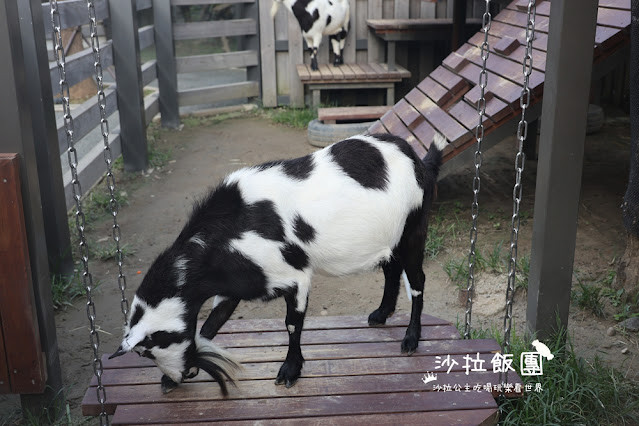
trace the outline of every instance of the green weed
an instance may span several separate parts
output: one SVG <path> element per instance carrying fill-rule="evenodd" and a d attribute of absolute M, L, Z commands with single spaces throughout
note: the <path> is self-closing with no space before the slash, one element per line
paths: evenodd
<path fill-rule="evenodd" d="M 76 272 L 75 274 L 70 276 L 56 275 L 52 275 L 51 280 L 51 287 L 53 303 L 53 306 L 55 310 L 61 309 L 71 305 L 75 299 L 82 296 L 85 292 L 80 272 Z"/>
<path fill-rule="evenodd" d="M 106 244 L 90 244 L 90 254 L 94 257 L 102 261 L 106 261 L 108 260 L 115 259 L 117 255 L 117 247 L 116 243 L 112 241 Z M 126 257 L 135 253 L 136 250 L 132 248 L 127 244 L 125 244 L 120 247 L 123 257 Z"/>
<path fill-rule="evenodd" d="M 317 113 L 315 109 L 305 108 L 295 108 L 281 107 L 266 111 L 266 113 L 272 122 L 299 129 L 307 129 L 308 123 L 317 117 Z"/>
<path fill-rule="evenodd" d="M 525 254 L 520 256 L 519 257 L 517 263 L 516 288 L 528 289 L 528 285 L 530 272 L 530 254 Z"/>
<path fill-rule="evenodd" d="M 586 310 L 590 310 L 596 317 L 604 317 L 604 307 L 602 301 L 603 295 L 601 287 L 584 284 L 584 283 L 578 280 L 577 288 L 573 290 L 571 300 L 580 308 Z"/>

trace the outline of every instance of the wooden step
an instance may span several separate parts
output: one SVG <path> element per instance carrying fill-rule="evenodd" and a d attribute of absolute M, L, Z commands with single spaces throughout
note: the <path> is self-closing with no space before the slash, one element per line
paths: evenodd
<path fill-rule="evenodd" d="M 356 107 L 344 107 L 322 108 L 318 108 L 318 120 L 328 124 L 334 124 L 338 121 L 370 121 L 380 119 L 392 106 L 358 106 Z"/>

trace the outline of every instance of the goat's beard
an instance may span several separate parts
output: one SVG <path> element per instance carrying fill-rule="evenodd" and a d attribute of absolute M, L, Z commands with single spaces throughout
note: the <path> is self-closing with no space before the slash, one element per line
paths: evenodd
<path fill-rule="evenodd" d="M 243 369 L 239 362 L 235 360 L 233 356 L 228 352 L 207 340 L 203 339 L 197 339 L 197 356 L 193 366 L 198 368 L 208 373 L 220 385 L 221 391 L 224 396 L 228 396 L 228 390 L 226 380 L 235 385 L 237 374 Z"/>

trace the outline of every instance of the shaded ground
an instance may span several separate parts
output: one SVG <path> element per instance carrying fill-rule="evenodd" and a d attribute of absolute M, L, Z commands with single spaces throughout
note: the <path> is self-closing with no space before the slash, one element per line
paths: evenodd
<path fill-rule="evenodd" d="M 125 244 L 136 251 L 125 260 L 129 299 L 155 256 L 174 240 L 184 223 L 193 202 L 228 173 L 240 167 L 276 159 L 302 156 L 314 150 L 306 141 L 306 132 L 272 124 L 262 117 L 242 117 L 219 122 L 210 119 L 200 126 L 187 126 L 181 131 L 161 132 L 158 147 L 172 151 L 171 160 L 163 167 L 120 180 L 120 190 L 127 192 L 129 203 L 118 216 Z M 602 132 L 588 137 L 580 209 L 574 284 L 580 299 L 578 283 L 601 287 L 614 269 L 614 262 L 623 252 L 625 241 L 620 206 L 628 176 L 629 124 L 624 118 L 608 123 Z M 424 312 L 455 322 L 463 320 L 463 307 L 459 304 L 457 288 L 443 269 L 467 254 L 472 171 L 469 167 L 446 178 L 439 183 L 439 198 L 433 212 L 442 244 L 437 255 L 425 261 L 426 283 Z M 514 139 L 502 143 L 485 155 L 480 200 L 481 208 L 479 247 L 486 254 L 509 239 L 513 174 Z M 621 306 L 613 307 L 609 297 L 600 296 L 598 300 L 605 311 L 606 318 L 595 317 L 590 309 L 571 308 L 570 329 L 577 352 L 587 357 L 599 355 L 631 376 L 637 374 L 637 336 L 621 335 L 608 336 L 606 330 L 615 324 L 613 314 L 621 312 Z M 73 417 L 80 418 L 79 405 L 92 373 L 86 314 L 83 300 L 77 299 L 73 305 L 58 313 L 56 318 L 63 373 Z M 379 305 L 383 290 L 383 277 L 380 271 L 352 277 L 340 278 L 315 277 L 307 315 L 367 315 Z M 91 264 L 93 275 L 100 283 L 95 299 L 103 353 L 113 353 L 121 338 L 122 316 L 115 263 L 94 260 Z M 506 279 L 504 274 L 485 272 L 477 280 L 478 296 L 474 311 L 474 327 L 501 326 Z M 536 162 L 528 160 L 524 174 L 523 220 L 520 241 L 520 256 L 529 255 Z M 232 318 L 281 318 L 284 322 L 285 306 L 283 299 L 267 303 L 241 303 Z M 110 221 L 106 218 L 92 225 L 90 240 L 99 244 L 111 238 Z M 515 322 L 518 332 L 522 333 L 525 314 L 525 289 L 516 293 Z M 5 398 L 0 403 L 0 415 L 6 420 L 18 406 L 17 398 Z M 410 306 L 402 290 L 397 311 L 409 312 Z"/>

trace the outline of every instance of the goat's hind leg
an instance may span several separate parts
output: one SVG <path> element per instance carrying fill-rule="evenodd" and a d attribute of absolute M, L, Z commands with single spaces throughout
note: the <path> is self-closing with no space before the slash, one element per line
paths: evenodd
<path fill-rule="evenodd" d="M 394 313 L 398 296 L 400 284 L 399 280 L 402 269 L 401 263 L 393 256 L 390 261 L 386 263 L 382 266 L 385 277 L 385 284 L 383 297 L 379 308 L 370 314 L 368 318 L 368 324 L 371 326 L 377 326 L 384 325 L 387 319 Z"/>
<path fill-rule="evenodd" d="M 401 244 L 401 261 L 409 281 L 411 290 L 412 299 L 411 318 L 404 338 L 401 345 L 401 352 L 410 355 L 416 351 L 421 335 L 421 316 L 423 308 L 423 296 L 425 277 L 422 266 L 424 255 L 424 247 L 426 239 L 426 230 L 419 232 L 410 236 L 404 244 Z"/>
<path fill-rule="evenodd" d="M 329 36 L 329 39 L 331 43 L 335 58 L 334 59 L 334 66 L 342 65 L 343 63 L 342 49 L 340 47 L 339 32 L 338 34 Z"/>
<path fill-rule="evenodd" d="M 300 301 L 298 299 L 298 289 L 294 290 L 284 295 L 287 307 L 287 313 L 285 321 L 289 335 L 289 346 L 287 356 L 278 373 L 275 383 L 277 385 L 283 384 L 288 388 L 292 387 L 297 381 L 301 374 L 301 370 L 304 362 L 300 346 L 301 336 L 307 305 L 307 299 Z"/>

